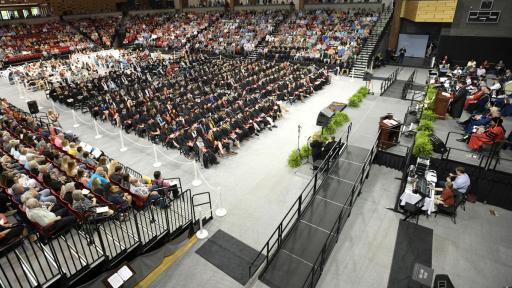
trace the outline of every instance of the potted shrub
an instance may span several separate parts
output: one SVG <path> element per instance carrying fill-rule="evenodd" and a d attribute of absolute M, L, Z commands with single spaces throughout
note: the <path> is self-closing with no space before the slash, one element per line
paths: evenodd
<path fill-rule="evenodd" d="M 427 158 L 428 159 L 432 154 L 433 149 L 432 144 L 428 136 L 429 134 L 426 132 L 417 132 L 416 137 L 415 144 L 413 148 L 413 155 L 417 157 Z"/>
<path fill-rule="evenodd" d="M 426 132 L 431 133 L 434 131 L 434 126 L 432 121 L 422 119 L 419 124 L 417 129 L 418 131 L 422 131 Z"/>
<path fill-rule="evenodd" d="M 296 168 L 302 165 L 302 158 L 297 149 L 294 149 L 289 156 L 288 161 L 288 166 L 292 168 Z"/>

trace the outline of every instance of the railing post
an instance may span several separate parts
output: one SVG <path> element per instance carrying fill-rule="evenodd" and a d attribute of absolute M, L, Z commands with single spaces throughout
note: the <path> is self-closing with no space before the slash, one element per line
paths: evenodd
<path fill-rule="evenodd" d="M 317 181 L 318 173 L 315 173 L 314 178 L 314 189 L 313 194 L 316 194 L 317 186 Z"/>
<path fill-rule="evenodd" d="M 302 193 L 299 197 L 298 206 L 298 211 L 297 216 L 300 220 L 301 215 L 302 201 Z M 313 193 L 314 195 L 314 192 Z"/>

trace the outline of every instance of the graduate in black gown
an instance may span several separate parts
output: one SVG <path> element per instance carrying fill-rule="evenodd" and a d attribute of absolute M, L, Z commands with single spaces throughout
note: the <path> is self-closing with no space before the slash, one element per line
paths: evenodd
<path fill-rule="evenodd" d="M 456 93 L 453 99 L 450 104 L 450 111 L 449 113 L 452 117 L 457 119 L 461 117 L 464 108 L 464 104 L 468 93 L 467 89 L 464 86 L 462 82 L 458 81 L 456 85 Z"/>

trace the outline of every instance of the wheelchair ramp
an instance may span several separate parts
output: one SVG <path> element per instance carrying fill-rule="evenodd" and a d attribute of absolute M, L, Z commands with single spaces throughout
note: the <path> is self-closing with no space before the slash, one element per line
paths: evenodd
<path fill-rule="evenodd" d="M 330 170 L 329 175 L 323 183 L 319 186 L 318 191 L 295 225 L 285 238 L 285 242 L 268 267 L 260 276 L 260 281 L 273 288 L 299 288 L 310 282 L 312 277 L 320 278 L 320 273 L 314 274 L 309 273 L 318 265 L 317 261 L 327 240 L 338 231 L 333 230 L 343 209 L 352 205 L 357 195 L 352 200 L 352 193 L 359 179 L 370 150 L 348 144 L 346 149 Z M 341 228 L 348 218 L 349 212 L 341 214 Z"/>

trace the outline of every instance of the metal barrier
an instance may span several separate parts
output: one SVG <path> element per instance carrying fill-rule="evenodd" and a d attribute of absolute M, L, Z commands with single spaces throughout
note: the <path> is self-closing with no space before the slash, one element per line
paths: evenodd
<path fill-rule="evenodd" d="M 211 202 L 211 197 L 210 192 L 201 192 L 203 193 L 199 193 L 192 195 L 192 212 L 193 210 L 194 219 L 204 218 L 204 221 L 208 221 L 212 219 L 213 219 L 213 214 Z M 209 216 L 203 215 L 199 215 L 195 214 L 199 211 L 196 211 L 197 208 L 201 208 L 201 210 L 206 211 L 201 207 L 206 206 L 208 206 L 206 210 L 209 214 Z M 207 200 L 206 201 L 204 200 L 200 202 L 197 202 L 196 198 L 205 198 L 206 196 Z"/>
<path fill-rule="evenodd" d="M 402 99 L 406 99 L 407 95 L 409 91 L 413 87 L 415 75 L 416 73 L 416 69 L 414 69 L 413 72 L 406 81 L 404 86 L 402 90 L 401 100 Z"/>
<path fill-rule="evenodd" d="M 340 137 L 340 138 L 333 147 L 308 183 L 292 206 L 287 212 L 277 227 L 271 235 L 265 244 L 251 263 L 248 268 L 249 278 L 253 276 L 263 263 L 265 264 L 263 271 L 266 270 L 278 251 L 285 241 L 288 234 L 296 224 L 300 218 L 303 212 L 311 202 L 317 192 L 317 188 L 323 183 L 328 176 L 328 172 L 332 163 L 337 161 L 346 147 L 351 129 L 352 123 L 350 123 L 347 128 L 346 137 Z M 266 258 L 262 263 L 258 264 L 258 260 L 262 258 Z"/>
<path fill-rule="evenodd" d="M 400 71 L 400 68 L 396 68 L 388 77 L 381 82 L 380 89 L 380 96 L 382 96 L 389 87 L 395 82 Z"/>
<path fill-rule="evenodd" d="M 86 235 L 82 233 L 80 225 L 76 225 L 48 238 L 39 242 L 45 252 L 44 254 L 48 261 L 55 263 L 62 275 L 66 277 L 65 284 L 71 285 L 84 274 L 105 260 L 105 255 L 104 251 L 95 246 L 88 243 L 88 239 Z"/>
<path fill-rule="evenodd" d="M 0 286 L 8 288 L 15 287 L 39 287 L 48 286 L 57 281 L 62 277 L 58 267 L 55 262 L 49 260 L 45 255 L 46 251 L 39 245 L 31 241 L 27 238 L 21 237 L 0 250 Z"/>

